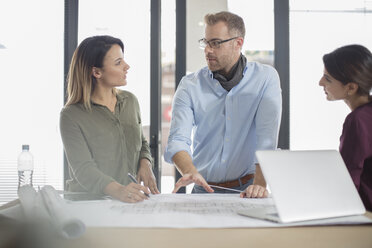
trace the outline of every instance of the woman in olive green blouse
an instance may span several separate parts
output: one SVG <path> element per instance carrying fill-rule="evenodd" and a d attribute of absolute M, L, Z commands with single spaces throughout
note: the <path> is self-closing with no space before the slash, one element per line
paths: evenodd
<path fill-rule="evenodd" d="M 159 193 L 152 170 L 152 159 L 149 146 L 143 135 L 138 100 L 132 93 L 116 89 L 115 87 L 127 85 L 126 76 L 129 66 L 123 59 L 124 46 L 120 39 L 109 36 L 94 36 L 86 39 L 78 46 L 72 58 L 68 78 L 68 100 L 60 115 L 60 129 L 66 155 L 68 160 L 71 179 L 67 181 L 67 187 L 69 191 L 82 191 L 94 193 L 103 193 L 125 202 L 136 202 L 144 200 L 150 192 L 154 194 Z M 127 173 L 136 174 L 138 182 L 143 182 L 144 186 L 131 182 Z"/>

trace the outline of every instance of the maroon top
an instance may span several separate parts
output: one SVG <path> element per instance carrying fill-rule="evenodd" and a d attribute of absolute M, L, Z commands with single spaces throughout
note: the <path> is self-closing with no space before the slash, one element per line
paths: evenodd
<path fill-rule="evenodd" d="M 346 117 L 343 127 L 343 131 L 340 140 L 340 152 L 352 178 L 358 190 L 360 196 L 367 210 L 372 212 L 372 102 L 370 102 L 357 108 Z"/>

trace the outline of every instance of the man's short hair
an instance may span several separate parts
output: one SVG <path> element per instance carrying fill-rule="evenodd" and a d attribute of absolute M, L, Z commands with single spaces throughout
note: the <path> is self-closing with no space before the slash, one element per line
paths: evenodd
<path fill-rule="evenodd" d="M 205 15 L 204 20 L 207 25 L 214 25 L 219 22 L 221 21 L 225 23 L 227 25 L 229 33 L 235 32 L 240 36 L 244 38 L 245 34 L 245 27 L 243 19 L 239 16 L 230 12 L 224 11 L 216 13 Z"/>

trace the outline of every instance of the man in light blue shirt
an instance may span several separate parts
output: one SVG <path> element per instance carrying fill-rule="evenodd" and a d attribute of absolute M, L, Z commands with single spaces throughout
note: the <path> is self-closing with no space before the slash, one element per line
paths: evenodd
<path fill-rule="evenodd" d="M 195 183 L 193 192 L 197 193 L 210 192 L 214 191 L 224 193 L 228 191 L 212 189 L 213 186 L 230 188 L 242 191 L 240 197 L 266 197 L 268 193 L 266 189 L 266 184 L 255 156 L 255 150 L 269 150 L 276 149 L 281 116 L 281 96 L 280 81 L 276 70 L 272 67 L 254 62 L 248 62 L 241 52 L 244 40 L 245 30 L 242 18 L 229 12 L 218 12 L 220 13 L 205 15 L 206 28 L 205 37 L 199 41 L 200 45 L 204 50 L 208 66 L 194 73 L 183 77 L 178 87 L 173 100 L 171 129 L 166 150 L 164 156 L 167 162 L 174 163 L 183 176 L 176 184 L 173 192 L 177 192 L 180 187 Z"/>

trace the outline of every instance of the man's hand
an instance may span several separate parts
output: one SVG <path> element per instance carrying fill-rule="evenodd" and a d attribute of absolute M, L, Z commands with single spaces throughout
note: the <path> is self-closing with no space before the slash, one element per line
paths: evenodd
<path fill-rule="evenodd" d="M 142 182 L 144 183 L 144 186 L 149 188 L 152 194 L 158 194 L 160 193 L 157 187 L 156 183 L 156 179 L 153 173 L 151 164 L 149 160 L 143 158 L 143 159 L 140 160 L 140 166 L 137 175 L 137 180 L 139 184 Z"/>
<path fill-rule="evenodd" d="M 268 197 L 269 194 L 266 188 L 262 186 L 258 185 L 251 185 L 247 187 L 240 195 L 241 198 L 264 198 Z"/>
<path fill-rule="evenodd" d="M 185 174 L 178 180 L 172 193 L 176 193 L 181 187 L 186 186 L 192 183 L 194 183 L 203 187 L 206 191 L 210 193 L 214 192 L 214 191 L 208 184 L 205 180 L 200 173 L 196 172 L 192 173 L 187 173 Z"/>
<path fill-rule="evenodd" d="M 177 168 L 183 176 L 178 180 L 172 193 L 176 193 L 181 187 L 186 186 L 192 183 L 194 183 L 203 187 L 206 191 L 211 193 L 215 191 L 208 185 L 208 184 L 201 174 L 199 173 L 195 167 L 192 162 L 191 156 L 185 151 L 180 151 L 175 154 L 172 159 L 175 164 Z"/>
<path fill-rule="evenodd" d="M 250 198 L 264 198 L 268 197 L 269 194 L 266 188 L 266 182 L 263 176 L 262 171 L 259 164 L 256 164 L 256 168 L 254 180 L 252 185 L 248 186 L 240 195 L 241 198 L 245 198 L 243 197 Z"/>

